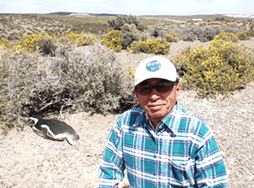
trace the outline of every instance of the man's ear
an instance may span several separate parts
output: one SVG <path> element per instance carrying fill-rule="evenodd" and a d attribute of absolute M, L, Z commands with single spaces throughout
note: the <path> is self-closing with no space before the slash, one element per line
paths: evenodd
<path fill-rule="evenodd" d="M 139 102 L 138 97 L 138 95 L 139 95 L 135 89 L 134 88 L 133 92 L 135 95 L 137 101 L 140 106 Z"/>
<path fill-rule="evenodd" d="M 138 94 L 136 90 L 135 89 L 134 87 L 133 92 L 135 95 L 137 99 L 138 95 Z"/>
<path fill-rule="evenodd" d="M 181 83 L 178 83 L 176 86 L 176 101 L 180 100 L 181 87 Z"/>

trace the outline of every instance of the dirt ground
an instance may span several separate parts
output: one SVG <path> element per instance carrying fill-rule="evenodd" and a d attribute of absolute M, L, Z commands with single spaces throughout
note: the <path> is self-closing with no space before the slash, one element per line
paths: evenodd
<path fill-rule="evenodd" d="M 62 116 L 48 117 L 64 121 L 73 127 L 80 136 L 80 139 L 74 147 L 65 142 L 48 140 L 38 136 L 27 125 L 21 133 L 13 130 L 6 136 L 0 134 L 0 187 L 25 187 L 30 188 L 50 187 L 55 188 L 62 187 L 83 187 L 88 188 L 98 187 L 98 168 L 109 132 L 118 116 L 110 114 L 105 116 L 99 114 L 91 115 L 86 112 L 78 112 L 74 114 L 62 114 Z M 254 83 L 250 83 L 243 91 L 237 91 L 231 96 L 223 100 L 219 98 L 211 100 L 203 99 L 198 99 L 194 91 L 182 91 L 180 105 L 204 119 L 212 129 L 221 151 L 226 165 L 230 187 L 234 188 L 245 187 L 254 187 L 254 149 L 253 145 L 254 139 Z M 119 55 L 125 63 L 135 66 L 141 60 L 152 55 L 142 54 L 128 54 L 122 51 Z M 171 45 L 171 54 L 176 53 L 185 46 L 209 45 L 209 43 L 202 43 L 195 41 L 194 43 L 184 42 L 179 42 Z M 247 46 L 254 46 L 254 40 L 245 41 Z"/>

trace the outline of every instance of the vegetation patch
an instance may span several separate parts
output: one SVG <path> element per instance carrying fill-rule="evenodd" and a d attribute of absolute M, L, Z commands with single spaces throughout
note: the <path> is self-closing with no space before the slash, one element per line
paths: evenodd
<path fill-rule="evenodd" d="M 122 50 L 126 50 L 134 53 L 138 52 L 163 55 L 169 55 L 171 43 L 182 40 L 187 41 L 199 40 L 203 42 L 211 41 L 209 48 L 199 47 L 194 49 L 186 48 L 173 60 L 180 74 L 183 78 L 183 87 L 187 88 L 196 89 L 201 97 L 213 97 L 219 94 L 228 94 L 237 89 L 244 87 L 247 82 L 253 81 L 254 74 L 253 67 L 253 50 L 237 43 L 241 40 L 247 40 L 254 36 L 254 25 L 250 19 L 233 19 L 221 16 L 202 16 L 203 21 L 197 22 L 193 21 L 191 17 L 182 17 L 176 22 L 171 20 L 178 18 L 167 16 L 117 16 L 111 17 L 86 15 L 81 17 L 60 15 L 0 15 L 0 53 L 0 128 L 6 132 L 11 128 L 22 128 L 23 124 L 22 118 L 36 114 L 53 113 L 58 113 L 64 110 L 74 111 L 82 109 L 94 113 L 117 113 L 134 106 L 136 102 L 132 92 L 135 69 L 123 66 L 121 61 L 117 59 L 116 53 Z M 76 47 L 91 45 L 94 50 L 88 57 L 77 52 Z"/>
<path fill-rule="evenodd" d="M 169 54 L 169 49 L 171 45 L 171 43 L 166 41 L 167 40 L 161 39 L 148 39 L 150 40 L 142 41 L 138 42 L 134 41 L 130 48 L 132 50 L 135 52 L 141 52 L 155 54 L 160 54 L 165 55 Z"/>
<path fill-rule="evenodd" d="M 211 41 L 208 49 L 203 47 L 196 47 L 193 51 L 189 48 L 185 48 L 177 57 L 174 62 L 179 70 L 179 74 L 183 77 L 185 87 L 197 89 L 199 95 L 203 97 L 212 97 L 219 94 L 228 94 L 232 92 L 237 89 L 243 88 L 247 82 L 253 81 L 254 71 L 254 65 L 253 50 L 248 48 L 243 45 L 231 41 L 217 40 Z"/>
<path fill-rule="evenodd" d="M 116 57 L 114 53 L 109 51 L 99 43 L 94 44 L 94 49 L 90 57 L 86 57 L 79 53 L 75 52 L 76 46 L 71 42 L 64 45 L 59 43 L 54 57 L 44 56 L 37 50 L 32 53 L 21 48 L 14 48 L 10 50 L 5 48 L 1 49 L 3 54 L 0 58 L 0 71 L 1 75 L 0 80 L 0 99 L 1 103 L 0 108 L 0 125 L 6 129 L 13 128 L 23 128 L 22 117 L 28 117 L 35 114 L 56 113 L 67 109 L 72 111 L 81 110 L 85 110 L 94 113 L 118 113 L 125 109 L 132 107 L 136 103 L 132 92 L 133 84 L 132 86 L 131 73 L 127 67 L 122 66 L 121 62 Z"/>

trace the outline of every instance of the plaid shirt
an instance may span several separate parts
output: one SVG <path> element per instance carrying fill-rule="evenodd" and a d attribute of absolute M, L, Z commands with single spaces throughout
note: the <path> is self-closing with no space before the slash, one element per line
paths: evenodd
<path fill-rule="evenodd" d="M 137 188 L 175 187 L 179 186 L 184 187 L 228 187 L 227 182 L 226 170 L 218 147 L 214 137 L 210 129 L 206 126 L 204 121 L 184 110 L 177 103 L 171 113 L 164 117 L 158 125 L 155 131 L 146 119 L 147 115 L 141 107 L 127 111 L 118 118 L 117 122 L 110 132 L 103 159 L 100 166 L 99 171 L 100 187 L 117 187 L 118 183 L 123 179 L 124 175 L 123 171 L 126 169 L 130 186 Z"/>

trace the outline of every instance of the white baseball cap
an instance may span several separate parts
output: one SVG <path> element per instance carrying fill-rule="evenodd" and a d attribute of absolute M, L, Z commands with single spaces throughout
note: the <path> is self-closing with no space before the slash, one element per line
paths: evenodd
<path fill-rule="evenodd" d="M 177 72 L 175 66 L 167 59 L 163 57 L 159 56 L 153 56 L 142 61 L 138 66 L 135 73 L 135 86 L 137 86 L 137 85 L 145 80 L 153 78 L 158 78 L 168 80 L 174 82 L 177 80 L 178 76 L 177 77 Z"/>

